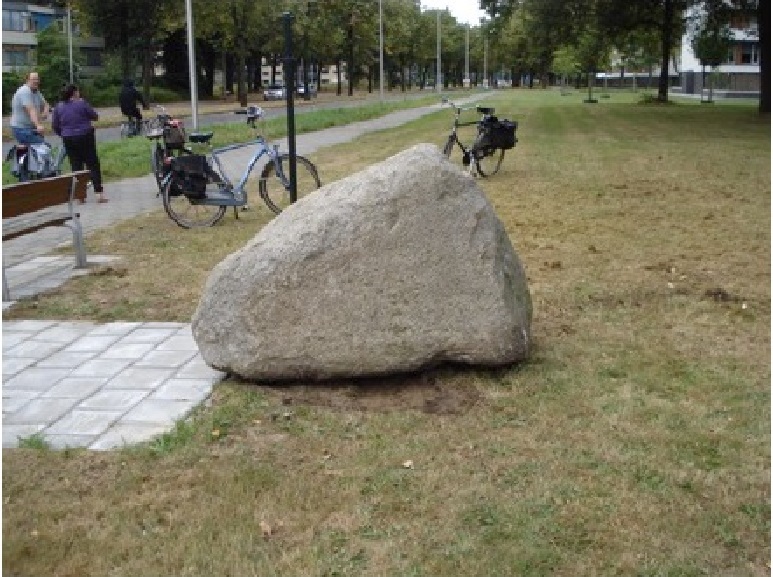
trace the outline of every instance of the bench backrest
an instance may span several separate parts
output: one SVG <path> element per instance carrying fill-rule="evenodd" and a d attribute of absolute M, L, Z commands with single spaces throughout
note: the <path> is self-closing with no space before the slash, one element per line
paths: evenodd
<path fill-rule="evenodd" d="M 90 172 L 84 170 L 59 176 L 4 186 L 2 190 L 2 219 L 11 218 L 53 206 L 69 203 L 77 199 L 85 201 L 87 193 L 87 185 L 90 179 Z"/>

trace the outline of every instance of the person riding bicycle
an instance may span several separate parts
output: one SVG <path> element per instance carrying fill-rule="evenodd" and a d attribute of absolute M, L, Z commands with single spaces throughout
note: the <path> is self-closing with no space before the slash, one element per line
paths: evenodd
<path fill-rule="evenodd" d="M 128 78 L 124 80 L 123 87 L 119 95 L 119 103 L 122 114 L 134 120 L 135 127 L 139 127 L 142 120 L 142 115 L 137 104 L 142 104 L 143 110 L 148 110 L 149 106 L 140 92 L 136 88 L 133 80 Z"/>

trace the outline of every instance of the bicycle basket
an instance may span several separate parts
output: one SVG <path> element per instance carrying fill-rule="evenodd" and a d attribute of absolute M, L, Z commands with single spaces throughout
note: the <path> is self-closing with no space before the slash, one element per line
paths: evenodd
<path fill-rule="evenodd" d="M 186 135 L 183 122 L 178 120 L 173 120 L 164 126 L 163 133 L 164 144 L 167 149 L 183 149 L 186 139 Z"/>
<path fill-rule="evenodd" d="M 206 188 L 210 171 L 205 155 L 182 155 L 184 156 L 172 157 L 170 166 L 173 176 L 170 192 L 171 197 L 183 194 L 192 199 L 202 199 L 206 197 Z"/>

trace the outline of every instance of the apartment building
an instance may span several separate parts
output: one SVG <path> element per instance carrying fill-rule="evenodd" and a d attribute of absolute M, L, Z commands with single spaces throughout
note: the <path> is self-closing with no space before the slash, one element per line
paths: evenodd
<path fill-rule="evenodd" d="M 682 39 L 680 58 L 681 91 L 686 94 L 700 94 L 709 81 L 704 76 L 709 73 L 713 73 L 715 94 L 727 96 L 757 96 L 760 89 L 760 48 L 758 26 L 756 11 L 742 10 L 738 8 L 731 16 L 729 24 L 733 39 L 732 45 L 728 51 L 726 61 L 712 70 L 708 67 L 704 68 L 692 49 L 691 37 L 689 31 Z M 690 17 L 700 17 L 702 8 L 699 6 L 692 9 L 688 15 Z M 732 2 L 737 6 L 738 2 Z"/>
<path fill-rule="evenodd" d="M 2 3 L 3 29 L 2 40 L 3 72 L 27 69 L 35 65 L 34 52 L 37 42 L 36 33 L 53 24 L 63 32 L 67 32 L 67 9 L 44 6 L 31 3 L 4 2 Z M 80 75 L 87 76 L 98 74 L 102 69 L 102 57 L 104 49 L 104 39 L 100 38 L 82 36 L 77 25 L 73 24 L 72 30 L 73 50 L 77 50 L 81 64 Z"/>

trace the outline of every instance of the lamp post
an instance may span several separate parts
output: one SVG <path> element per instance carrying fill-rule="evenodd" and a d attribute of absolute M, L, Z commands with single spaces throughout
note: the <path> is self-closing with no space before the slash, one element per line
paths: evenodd
<path fill-rule="evenodd" d="M 484 57 L 483 84 L 484 88 L 488 88 L 489 85 L 487 73 L 488 39 L 487 33 L 484 29 Z"/>
<path fill-rule="evenodd" d="M 196 65 L 195 46 L 195 40 L 193 24 L 192 0 L 186 0 L 186 21 L 188 49 L 189 76 L 192 120 L 194 130 L 198 130 L 198 113 L 197 90 Z"/>
<path fill-rule="evenodd" d="M 72 24 L 72 11 L 71 7 L 68 2 L 67 11 L 67 27 L 68 45 L 69 67 L 69 80 L 70 84 L 74 84 L 74 75 L 73 52 Z"/>
<path fill-rule="evenodd" d="M 469 88 L 471 84 L 470 80 L 469 65 L 469 38 L 470 28 L 468 23 L 466 26 L 465 55 L 465 74 L 463 84 L 465 88 Z"/>
<path fill-rule="evenodd" d="M 436 84 L 437 92 L 440 93 L 442 89 L 441 86 L 441 69 L 442 71 L 441 62 L 441 26 L 440 11 L 438 8 L 437 13 L 437 53 L 436 80 Z"/>
<path fill-rule="evenodd" d="M 384 49 L 383 26 L 383 19 L 382 0 L 379 0 L 379 76 L 379 89 L 380 101 L 384 102 Z"/>

